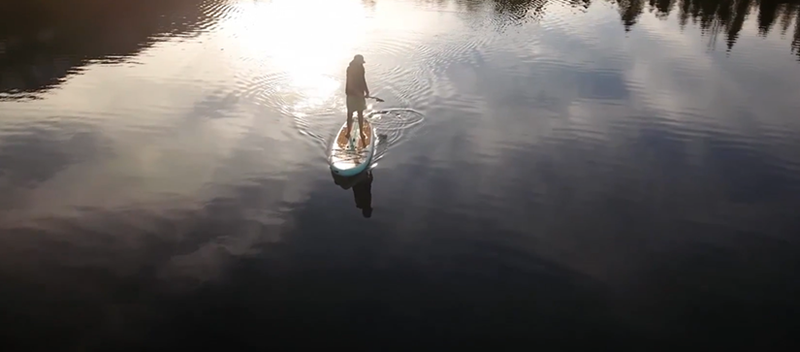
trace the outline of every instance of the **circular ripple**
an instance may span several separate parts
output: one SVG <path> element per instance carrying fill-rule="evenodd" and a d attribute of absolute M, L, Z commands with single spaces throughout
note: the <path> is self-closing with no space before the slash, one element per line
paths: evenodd
<path fill-rule="evenodd" d="M 379 141 L 378 148 L 374 160 L 378 161 L 392 148 L 410 139 L 409 137 L 419 130 L 426 117 L 420 112 L 413 109 L 403 108 L 390 108 L 371 112 L 366 115 L 378 133 Z"/>
<path fill-rule="evenodd" d="M 396 97 L 406 106 L 410 106 L 423 111 L 429 104 L 430 100 L 434 93 L 433 89 L 435 80 L 431 73 L 423 68 L 415 67 L 393 67 L 388 71 L 383 73 L 376 81 L 382 88 L 382 90 L 388 91 L 389 95 Z"/>
<path fill-rule="evenodd" d="M 376 162 L 385 156 L 389 150 L 411 139 L 420 129 L 426 117 L 423 113 L 414 109 L 406 108 L 388 108 L 379 110 L 366 112 L 365 116 L 375 128 L 379 139 L 373 160 Z M 318 123 L 308 125 L 301 129 L 301 134 L 307 136 L 321 146 L 324 153 L 320 155 L 326 159 L 333 141 L 334 135 L 330 133 L 322 134 L 317 131 L 323 131 L 321 123 L 328 122 L 329 126 L 325 130 L 338 130 L 344 120 L 344 116 L 340 119 L 329 116 L 314 116 L 302 121 L 317 121 Z"/>
<path fill-rule="evenodd" d="M 272 72 L 258 76 L 242 75 L 237 75 L 235 86 L 237 93 L 243 100 L 248 101 L 257 105 L 273 109 L 280 110 L 284 109 L 287 103 L 285 99 L 285 95 L 281 93 L 281 88 L 286 80 L 287 73 L 281 72 Z"/>

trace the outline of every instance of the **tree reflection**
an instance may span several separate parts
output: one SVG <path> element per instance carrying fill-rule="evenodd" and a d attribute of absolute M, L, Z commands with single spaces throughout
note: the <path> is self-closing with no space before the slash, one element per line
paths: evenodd
<path fill-rule="evenodd" d="M 494 8 L 495 12 L 509 16 L 512 19 L 518 20 L 523 19 L 530 14 L 534 14 L 534 17 L 538 17 L 543 13 L 548 2 L 548 0 L 494 0 Z"/>
<path fill-rule="evenodd" d="M 794 25 L 794 35 L 791 44 L 792 52 L 800 58 L 800 0 L 605 0 L 616 4 L 625 31 L 630 31 L 645 11 L 652 13 L 658 18 L 666 20 L 674 11 L 682 28 L 690 21 L 699 26 L 704 34 L 715 40 L 720 34 L 724 34 L 728 50 L 732 49 L 740 33 L 747 18 L 757 14 L 756 20 L 760 35 L 765 36 L 778 25 L 783 36 Z M 506 19 L 517 20 L 540 17 L 546 10 L 546 5 L 550 2 L 567 3 L 573 7 L 588 8 L 592 0 L 490 0 L 495 11 L 504 14 Z M 475 3 L 475 0 L 461 0 L 461 2 Z"/>
<path fill-rule="evenodd" d="M 800 34 L 800 23 L 797 19 L 798 15 L 798 1 L 774 0 L 681 0 L 679 7 L 679 19 L 682 26 L 686 24 L 690 18 L 699 25 L 703 32 L 715 38 L 720 34 L 725 34 L 728 50 L 732 49 L 738 37 L 746 18 L 757 12 L 757 23 L 760 36 L 766 36 L 774 26 L 776 19 L 781 18 L 782 33 L 786 32 L 794 21 L 795 25 L 795 38 Z"/>
<path fill-rule="evenodd" d="M 53 86 L 91 61 L 118 62 L 137 53 L 164 37 L 192 34 L 215 20 L 212 9 L 225 5 L 229 0 L 149 0 L 127 1 L 83 0 L 0 0 L 0 64 L 0 99 L 11 93 L 12 98 L 43 90 Z M 722 33 L 729 51 L 733 48 L 748 17 L 755 17 L 759 35 L 765 36 L 777 27 L 783 36 L 792 30 L 791 51 L 800 61 L 800 0 L 602 0 L 616 3 L 624 29 L 629 32 L 646 10 L 662 20 L 674 14 L 682 28 L 690 21 L 700 27 L 713 43 Z M 472 12 L 490 6 L 500 20 L 510 23 L 520 23 L 528 19 L 542 17 L 552 2 L 582 9 L 591 6 L 591 0 L 419 0 L 442 6 L 455 2 L 464 11 Z M 365 6 L 374 6 L 381 0 L 363 0 Z"/>
<path fill-rule="evenodd" d="M 129 1 L 73 0 L 54 1 L 48 0 L 0 0 L 0 58 L 0 98 L 5 94 L 15 98 L 50 88 L 91 61 L 118 62 L 137 53 L 151 45 L 161 37 L 184 35 L 193 31 L 197 26 L 214 19 L 204 16 L 204 7 L 198 5 L 214 0 L 147 0 Z"/>

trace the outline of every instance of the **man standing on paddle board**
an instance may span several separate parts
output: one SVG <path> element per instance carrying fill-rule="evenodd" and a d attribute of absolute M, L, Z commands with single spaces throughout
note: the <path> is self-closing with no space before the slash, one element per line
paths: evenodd
<path fill-rule="evenodd" d="M 366 98 L 369 97 L 369 90 L 365 78 L 364 57 L 358 53 L 349 64 L 347 68 L 346 83 L 345 91 L 346 95 L 347 119 L 347 128 L 345 137 L 349 140 L 352 126 L 352 116 L 353 112 L 357 112 L 361 140 L 365 142 L 366 140 L 365 132 L 363 128 L 363 113 L 366 108 Z"/>

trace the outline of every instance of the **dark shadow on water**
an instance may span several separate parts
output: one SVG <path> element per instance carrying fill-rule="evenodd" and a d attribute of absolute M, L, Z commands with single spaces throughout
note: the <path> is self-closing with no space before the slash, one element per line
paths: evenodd
<path fill-rule="evenodd" d="M 374 178 L 372 169 L 368 169 L 358 175 L 350 177 L 345 177 L 338 175 L 331 171 L 331 175 L 333 178 L 335 184 L 346 190 L 351 188 L 353 193 L 356 207 L 361 210 L 362 214 L 366 219 L 372 216 L 372 194 L 371 190 L 372 184 Z"/>

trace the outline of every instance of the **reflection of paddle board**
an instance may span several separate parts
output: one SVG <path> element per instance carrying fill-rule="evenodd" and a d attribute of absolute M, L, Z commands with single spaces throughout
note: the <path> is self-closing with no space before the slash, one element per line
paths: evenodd
<path fill-rule="evenodd" d="M 349 190 L 355 185 L 362 182 L 368 178 L 371 174 L 371 170 L 367 169 L 354 176 L 343 176 L 339 175 L 332 171 L 331 170 L 331 175 L 335 184 L 345 190 Z"/>
<path fill-rule="evenodd" d="M 375 148 L 377 135 L 371 123 L 365 118 L 364 123 L 366 141 L 361 140 L 358 121 L 354 117 L 351 133 L 351 137 L 349 141 L 345 138 L 346 130 L 346 121 L 340 129 L 336 137 L 330 150 L 329 160 L 331 171 L 338 175 L 345 176 L 353 176 L 358 174 L 368 168 L 372 160 Z"/>

